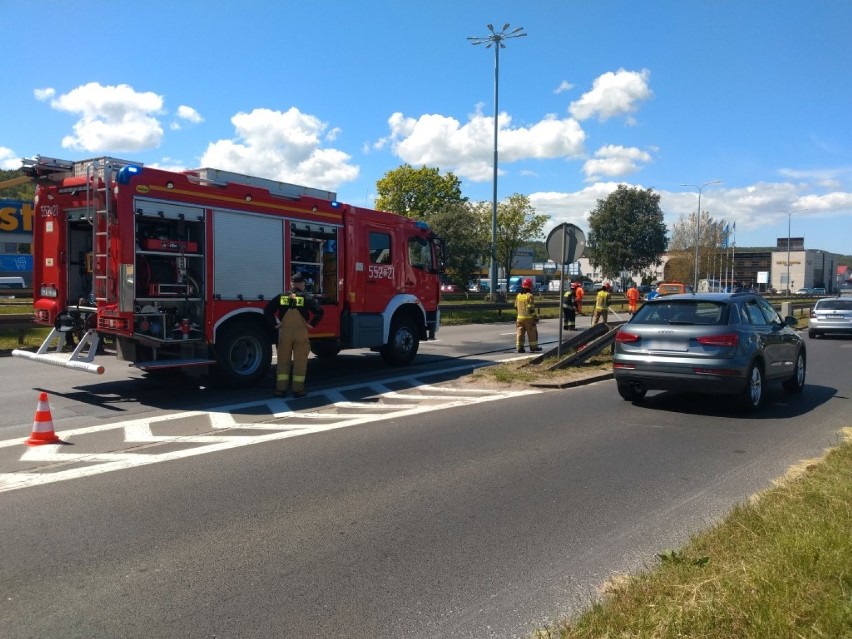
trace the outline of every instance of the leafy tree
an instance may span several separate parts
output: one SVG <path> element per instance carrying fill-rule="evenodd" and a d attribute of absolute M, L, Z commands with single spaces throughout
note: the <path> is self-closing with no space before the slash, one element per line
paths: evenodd
<path fill-rule="evenodd" d="M 468 202 L 455 202 L 447 204 L 430 216 L 429 223 L 436 234 L 445 239 L 447 246 L 447 274 L 450 281 L 466 288 L 468 282 L 473 274 L 479 271 L 480 266 L 489 253 L 490 241 L 490 220 L 487 224 L 482 205 L 475 205 Z"/>
<path fill-rule="evenodd" d="M 460 180 L 451 172 L 441 176 L 439 169 L 423 166 L 417 170 L 407 163 L 395 169 L 390 170 L 377 183 L 377 193 L 376 208 L 394 212 L 414 218 L 426 219 L 446 205 L 467 201 L 461 194 Z"/>
<path fill-rule="evenodd" d="M 35 187 L 33 182 L 29 179 L 22 181 L 18 179 L 25 177 L 22 171 L 18 170 L 0 170 L 0 198 L 16 199 L 28 201 L 33 199 Z M 3 184 L 8 182 L 11 183 L 6 186 Z"/>
<path fill-rule="evenodd" d="M 531 205 L 527 196 L 516 193 L 503 202 L 498 203 L 497 218 L 497 237 L 496 247 L 498 265 L 503 267 L 507 281 L 511 276 L 512 264 L 516 250 L 531 241 L 541 239 L 543 227 L 550 217 L 542 214 L 537 214 L 535 208 Z M 488 219 L 490 224 L 491 216 L 489 211 Z"/>
<path fill-rule="evenodd" d="M 728 224 L 724 219 L 716 220 L 706 211 L 702 211 L 700 217 L 694 212 L 687 215 L 681 214 L 678 220 L 673 225 L 670 247 L 671 251 L 683 258 L 678 261 L 677 273 L 673 277 L 685 282 L 697 280 L 702 276 L 713 270 L 714 263 L 719 257 L 721 251 L 726 247 L 728 239 L 726 231 Z M 698 275 L 695 274 L 696 241 L 698 246 Z"/>
<path fill-rule="evenodd" d="M 635 274 L 655 264 L 659 264 L 661 255 L 666 252 L 668 241 L 666 236 L 667 230 L 659 204 L 660 196 L 651 189 L 644 190 L 620 184 L 606 199 L 598 200 L 596 208 L 589 215 L 589 235 L 587 239 L 587 247 L 591 255 L 591 262 L 596 267 L 600 267 L 606 277 L 618 277 L 623 270 Z"/>

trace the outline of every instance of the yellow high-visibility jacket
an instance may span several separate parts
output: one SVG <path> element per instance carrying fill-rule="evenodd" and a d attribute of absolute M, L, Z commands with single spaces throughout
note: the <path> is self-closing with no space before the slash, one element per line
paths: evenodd
<path fill-rule="evenodd" d="M 516 298 L 514 304 L 517 311 L 517 320 L 534 319 L 538 319 L 538 315 L 535 306 L 534 297 L 532 293 L 519 293 Z"/>
<path fill-rule="evenodd" d="M 610 292 L 602 288 L 596 295 L 595 310 L 608 310 L 610 303 Z"/>

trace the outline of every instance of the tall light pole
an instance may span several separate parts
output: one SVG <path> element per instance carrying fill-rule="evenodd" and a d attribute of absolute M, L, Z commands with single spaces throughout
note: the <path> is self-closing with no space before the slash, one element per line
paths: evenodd
<path fill-rule="evenodd" d="M 696 184 L 681 184 L 682 187 L 692 187 L 698 189 L 698 214 L 696 220 L 696 241 L 695 252 L 694 279 L 693 290 L 697 292 L 698 288 L 699 262 L 700 233 L 701 211 L 701 197 L 703 189 L 707 186 L 722 183 L 722 180 L 715 180 L 698 185 Z"/>
<path fill-rule="evenodd" d="M 786 211 L 788 218 L 787 254 L 786 271 L 786 284 L 785 288 L 786 292 L 786 296 L 789 296 L 791 292 L 790 279 L 790 265 L 791 257 L 790 253 L 791 231 L 791 222 L 792 214 L 796 212 L 800 212 L 807 209 L 794 209 L 796 210 Z"/>
<path fill-rule="evenodd" d="M 496 298 L 497 292 L 497 199 L 498 159 L 498 122 L 499 74 L 499 52 L 501 48 L 505 48 L 504 39 L 523 37 L 527 35 L 520 26 L 508 32 L 510 24 L 506 22 L 500 32 L 495 32 L 492 24 L 486 25 L 491 35 L 484 37 L 470 37 L 466 38 L 474 45 L 486 44 L 486 48 L 495 48 L 494 95 L 494 119 L 493 154 L 493 188 L 491 258 L 490 265 L 490 295 L 492 299 Z"/>

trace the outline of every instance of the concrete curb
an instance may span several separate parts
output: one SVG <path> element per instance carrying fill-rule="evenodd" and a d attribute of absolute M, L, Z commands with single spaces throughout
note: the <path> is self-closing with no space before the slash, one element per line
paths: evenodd
<path fill-rule="evenodd" d="M 543 382 L 531 382 L 529 386 L 537 388 L 564 389 L 590 384 L 598 381 L 602 381 L 614 378 L 614 374 L 611 372 L 594 375 L 591 375 L 587 377 L 563 382 L 555 382 L 551 383 Z"/>

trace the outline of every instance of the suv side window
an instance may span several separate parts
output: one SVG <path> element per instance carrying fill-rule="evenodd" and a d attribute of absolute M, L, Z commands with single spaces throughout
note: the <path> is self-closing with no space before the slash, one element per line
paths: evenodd
<path fill-rule="evenodd" d="M 775 309 L 763 298 L 756 298 L 755 300 L 763 313 L 768 324 L 783 324 L 783 322 Z"/>
<path fill-rule="evenodd" d="M 744 309 L 748 317 L 748 322 L 752 325 L 760 326 L 769 324 L 764 314 L 758 304 L 756 300 L 752 299 L 747 301 L 744 305 Z"/>

